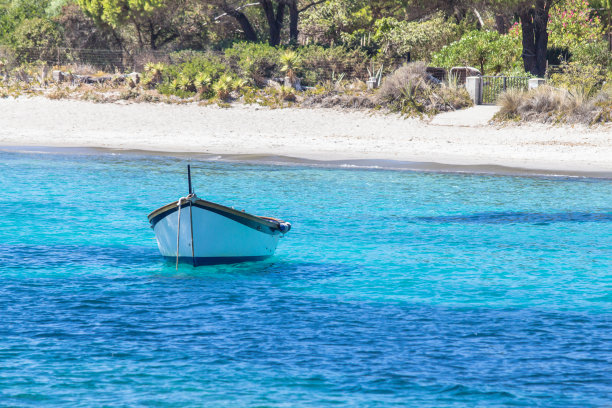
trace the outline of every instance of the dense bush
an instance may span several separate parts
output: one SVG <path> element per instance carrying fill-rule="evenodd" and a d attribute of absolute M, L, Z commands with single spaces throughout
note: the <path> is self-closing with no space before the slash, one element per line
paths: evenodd
<path fill-rule="evenodd" d="M 492 75 L 510 71 L 520 70 L 522 66 L 521 54 L 522 50 L 520 39 L 510 34 L 506 35 L 502 35 L 493 31 L 471 31 L 458 40 L 446 46 L 433 56 L 432 63 L 435 65 L 448 68 L 455 66 L 472 66 L 478 68 L 483 75 Z"/>
<path fill-rule="evenodd" d="M 586 65 L 575 62 L 562 64 L 560 71 L 551 75 L 549 82 L 553 86 L 569 90 L 579 89 L 588 96 L 591 96 L 601 89 L 606 82 L 606 71 L 599 66 L 593 65 Z"/>
<path fill-rule="evenodd" d="M 344 74 L 355 72 L 367 72 L 367 67 L 371 64 L 371 60 L 368 56 L 365 51 L 348 49 L 342 46 L 326 47 L 311 45 L 299 49 L 299 54 L 302 61 L 301 68 L 298 74 L 302 79 L 304 84 L 312 86 L 322 82 L 336 78 Z"/>
<path fill-rule="evenodd" d="M 277 77 L 281 76 L 280 68 L 281 66 L 280 58 L 282 53 L 281 49 L 261 43 L 252 43 L 240 42 L 225 50 L 225 55 L 234 70 L 240 74 L 243 78 L 252 80 L 257 84 L 263 83 L 263 79 Z"/>
<path fill-rule="evenodd" d="M 199 93 L 202 98 L 210 98 L 214 96 L 214 86 L 223 76 L 223 81 L 227 82 L 227 75 L 232 79 L 235 78 L 227 73 L 230 72 L 229 66 L 218 56 L 210 54 L 194 57 L 185 62 L 175 65 L 164 66 L 160 68 L 162 79 L 162 83 L 158 86 L 158 90 L 163 94 L 172 94 L 181 97 L 189 97 Z"/>
<path fill-rule="evenodd" d="M 372 63 L 372 59 L 364 50 L 349 49 L 342 46 L 325 47 L 318 45 L 301 46 L 295 50 L 295 57 L 300 63 L 292 68 L 292 73 L 301 79 L 304 85 L 313 86 L 332 79 L 338 78 L 344 74 L 349 75 L 356 72 L 367 73 L 367 69 Z M 280 47 L 273 47 L 266 44 L 238 43 L 224 51 L 229 65 L 237 75 L 258 85 L 264 84 L 264 79 L 284 77 L 288 69 L 283 70 L 283 66 L 288 64 L 282 59 L 291 53 L 291 49 Z"/>
<path fill-rule="evenodd" d="M 405 57 L 409 52 L 412 60 L 430 60 L 432 53 L 436 52 L 451 42 L 460 38 L 463 27 L 445 19 L 442 13 L 437 13 L 428 20 L 416 22 L 401 21 L 390 17 L 377 20 L 374 26 L 374 35 L 369 39 L 380 54 L 392 57 Z"/>
<path fill-rule="evenodd" d="M 7 45 L 15 45 L 15 40 L 13 36 L 15 30 L 24 20 L 34 18 L 47 18 L 46 12 L 46 8 L 48 5 L 48 1 L 44 0 L 21 0 L 8 2 L 4 7 L 0 1 L 0 43 Z"/>
<path fill-rule="evenodd" d="M 377 94 L 377 99 L 381 105 L 397 112 L 408 115 L 415 115 L 432 114 L 471 106 L 472 102 L 465 88 L 450 86 L 433 82 L 426 72 L 426 63 L 417 62 L 405 65 L 386 78 Z"/>
<path fill-rule="evenodd" d="M 363 7 L 366 2 L 353 1 L 339 0 L 331 0 L 323 3 L 320 6 L 311 8 L 304 13 L 301 24 L 301 33 L 309 40 L 321 44 L 330 45 L 344 43 L 349 46 L 352 46 L 350 38 L 347 42 L 347 36 L 351 37 L 354 33 L 354 39 L 367 33 L 372 24 L 371 18 Z"/>
<path fill-rule="evenodd" d="M 574 48 L 578 48 L 583 45 L 601 40 L 603 29 L 599 17 L 593 14 L 588 2 L 584 0 L 564 0 L 566 1 L 556 3 L 551 10 L 548 28 L 549 34 L 549 43 L 551 46 L 568 48 L 571 52 Z"/>
<path fill-rule="evenodd" d="M 62 45 L 63 39 L 62 33 L 59 25 L 47 19 L 35 17 L 36 18 L 25 19 L 18 25 L 13 34 L 13 41 L 15 45 L 15 50 L 18 58 L 23 61 L 37 59 L 46 60 L 53 57 L 58 47 Z"/>
<path fill-rule="evenodd" d="M 612 54 L 609 50 L 608 41 L 599 41 L 584 43 L 579 46 L 572 48 L 572 54 L 570 61 L 580 64 L 587 65 L 594 65 L 599 67 L 602 69 L 612 70 Z"/>

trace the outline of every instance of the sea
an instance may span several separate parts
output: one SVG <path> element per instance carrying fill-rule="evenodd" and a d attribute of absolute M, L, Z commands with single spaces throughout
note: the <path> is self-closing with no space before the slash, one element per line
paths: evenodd
<path fill-rule="evenodd" d="M 125 152 L 29 148 L 0 150 L 0 407 L 612 407 L 612 179 L 562 175 L 506 174 L 388 169 L 383 166 L 329 165 L 296 162 L 278 163 Z M 186 165 L 191 163 L 195 192 L 202 198 L 259 215 L 279 217 L 294 225 L 280 242 L 275 256 L 263 262 L 197 267 L 163 261 L 146 216 L 150 212 L 187 194 Z"/>

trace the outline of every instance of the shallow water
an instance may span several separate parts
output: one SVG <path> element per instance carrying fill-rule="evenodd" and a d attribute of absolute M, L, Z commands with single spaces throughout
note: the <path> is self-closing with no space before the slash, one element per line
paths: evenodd
<path fill-rule="evenodd" d="M 201 197 L 262 215 L 279 216 L 293 223 L 293 230 L 282 239 L 275 257 L 265 262 L 194 268 L 184 265 L 177 270 L 160 258 L 146 214 L 186 194 L 185 159 L 117 154 L 51 154 L 0 152 L 0 387 L 0 406 L 343 406 L 489 407 L 506 406 L 585 407 L 610 406 L 612 391 L 612 181 L 581 178 L 550 178 L 360 170 L 205 161 L 193 162 L 196 191 Z"/>

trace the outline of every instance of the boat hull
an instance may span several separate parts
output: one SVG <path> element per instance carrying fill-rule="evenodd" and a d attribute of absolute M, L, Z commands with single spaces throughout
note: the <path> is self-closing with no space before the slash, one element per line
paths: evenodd
<path fill-rule="evenodd" d="M 262 260 L 273 255 L 282 234 L 278 224 L 261 218 L 207 201 L 196 199 L 182 203 L 179 210 L 178 202 L 170 204 L 155 211 L 148 216 L 154 230 L 160 252 L 168 260 L 177 261 L 177 234 L 178 236 L 178 261 L 196 266 Z"/>

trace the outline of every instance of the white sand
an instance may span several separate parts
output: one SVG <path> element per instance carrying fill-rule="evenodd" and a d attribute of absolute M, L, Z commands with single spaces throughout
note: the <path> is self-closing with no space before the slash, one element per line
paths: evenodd
<path fill-rule="evenodd" d="M 99 104 L 77 101 L 56 101 L 36 98 L 0 99 L 0 146 L 94 147 L 174 152 L 194 152 L 224 154 L 269 154 L 321 160 L 378 159 L 469 165 L 500 165 L 519 168 L 570 171 L 612 172 L 612 127 L 553 127 L 541 125 L 495 127 L 485 124 L 496 109 L 489 107 L 479 107 L 471 110 L 441 115 L 430 123 L 388 115 L 325 109 L 270 109 L 253 106 L 234 106 L 226 109 L 213 106 L 150 104 Z"/>

